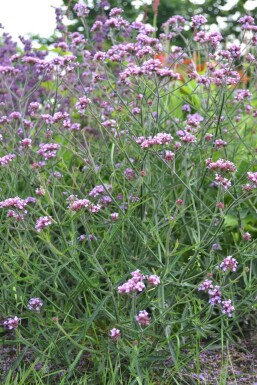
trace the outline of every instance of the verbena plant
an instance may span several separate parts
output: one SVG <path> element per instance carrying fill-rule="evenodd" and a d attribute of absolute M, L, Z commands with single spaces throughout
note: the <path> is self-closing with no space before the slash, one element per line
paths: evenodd
<path fill-rule="evenodd" d="M 199 354 L 202 340 L 206 345 L 217 344 L 223 348 L 241 334 L 244 323 L 255 316 L 256 288 L 255 242 L 257 227 L 256 200 L 257 176 L 255 161 L 256 151 L 256 63 L 257 27 L 250 16 L 241 17 L 242 41 L 227 47 L 220 33 L 209 29 L 203 16 L 199 15 L 188 21 L 177 15 L 167 20 L 158 38 L 155 28 L 137 21 L 130 24 L 122 16 L 122 10 L 117 8 L 97 18 L 90 32 L 87 27 L 88 8 L 81 3 L 74 7 L 84 24 L 84 31 L 69 34 L 62 22 L 62 10 L 56 9 L 58 37 L 53 49 L 33 49 L 31 41 L 23 39 L 24 49 L 18 49 L 9 36 L 4 33 L 0 49 L 1 63 L 1 158 L 1 308 L 2 342 L 4 347 L 14 346 L 16 358 L 1 376 L 6 383 L 45 383 L 122 384 L 180 384 L 193 383 L 195 377 L 188 364 L 196 357 L 196 373 L 201 373 Z M 184 39 L 184 47 L 176 47 L 176 37 L 183 38 L 183 31 L 191 28 L 191 40 Z"/>

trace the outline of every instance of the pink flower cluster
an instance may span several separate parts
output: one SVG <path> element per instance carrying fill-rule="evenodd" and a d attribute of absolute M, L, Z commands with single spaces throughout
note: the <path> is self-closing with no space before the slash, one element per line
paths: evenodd
<path fill-rule="evenodd" d="M 252 96 L 252 95 L 249 90 L 245 89 L 239 89 L 235 91 L 237 92 L 236 93 L 234 97 L 233 103 L 235 103 L 239 102 L 243 100 L 249 100 Z"/>
<path fill-rule="evenodd" d="M 164 133 L 158 133 L 158 134 L 152 137 L 144 138 L 146 137 L 140 137 L 136 139 L 136 142 L 141 145 L 141 148 L 148 148 L 155 145 L 162 145 L 170 143 L 173 139 L 173 138 L 170 134 Z"/>
<path fill-rule="evenodd" d="M 231 299 L 222 301 L 222 295 L 221 291 L 220 286 L 216 285 L 217 286 L 213 286 L 213 283 L 211 279 L 205 279 L 200 285 L 198 288 L 199 291 L 204 291 L 208 292 L 209 296 L 209 303 L 213 306 L 217 304 L 222 304 L 222 314 L 226 314 L 230 317 L 231 317 L 231 313 L 236 309 L 231 305 Z M 229 256 L 225 258 L 224 258 L 222 262 L 219 267 L 225 272 L 228 270 L 232 272 L 235 272 L 237 268 L 238 263 L 235 258 L 231 257 L 233 256 Z"/>
<path fill-rule="evenodd" d="M 40 155 L 43 156 L 45 160 L 47 160 L 56 157 L 57 152 L 60 148 L 60 145 L 56 143 L 52 143 L 46 144 L 42 143 L 39 145 L 40 149 L 36 152 Z"/>
<path fill-rule="evenodd" d="M 54 67 L 53 62 L 39 59 L 39 58 L 34 57 L 30 56 L 24 56 L 21 61 L 24 63 L 26 63 L 32 66 L 35 66 L 35 69 L 38 74 L 43 73 L 50 72 L 52 71 Z"/>
<path fill-rule="evenodd" d="M 173 71 L 166 67 L 161 67 L 161 61 L 158 59 L 151 59 L 149 60 L 144 62 L 141 67 L 134 64 L 129 64 L 125 70 L 119 74 L 120 79 L 122 83 L 127 83 L 127 79 L 130 77 L 134 76 L 139 76 L 146 75 L 150 76 L 154 74 L 154 73 L 161 77 L 162 77 L 166 76 L 173 80 L 179 80 L 180 78 L 180 74 Z M 149 53 L 149 51 L 145 53 Z"/>
<path fill-rule="evenodd" d="M 3 322 L 4 326 L 9 330 L 12 330 L 17 328 L 19 324 L 20 320 L 21 319 L 16 316 L 13 318 L 9 318 Z"/>
<path fill-rule="evenodd" d="M 115 17 L 121 15 L 123 12 L 124 14 L 124 10 L 120 8 L 116 7 L 115 7 L 111 9 L 109 15 L 111 17 Z"/>
<path fill-rule="evenodd" d="M 200 31 L 195 34 L 194 39 L 195 41 L 200 43 L 203 44 L 208 44 L 214 48 L 217 48 L 220 42 L 223 38 L 221 34 L 217 31 L 208 32 L 204 31 Z"/>
<path fill-rule="evenodd" d="M 149 275 L 151 276 L 147 276 L 147 280 L 150 284 L 154 286 L 158 286 L 160 283 L 160 277 L 156 275 Z"/>
<path fill-rule="evenodd" d="M 13 210 L 8 210 L 6 217 L 9 218 L 13 218 L 17 221 L 15 222 L 22 221 L 23 221 L 27 212 L 27 211 L 22 212 L 24 213 L 18 213 Z"/>
<path fill-rule="evenodd" d="M 214 145 L 215 149 L 220 149 L 226 146 L 227 146 L 227 142 L 221 139 L 218 139 L 214 141 Z"/>
<path fill-rule="evenodd" d="M 101 205 L 97 204 L 96 205 L 92 204 L 91 206 L 90 204 L 89 211 L 92 213 L 98 213 L 100 211 L 101 207 Z"/>
<path fill-rule="evenodd" d="M 45 195 L 46 192 L 45 191 L 43 188 L 36 188 L 35 192 L 37 196 L 38 195 L 41 196 Z"/>
<path fill-rule="evenodd" d="M 43 305 L 43 301 L 39 298 L 31 298 L 28 303 L 28 309 L 31 310 L 36 311 L 34 312 L 39 312 L 41 308 Z"/>
<path fill-rule="evenodd" d="M 0 157 L 0 164 L 1 166 L 5 166 L 9 164 L 16 156 L 15 154 L 10 154 L 6 155 L 2 157 Z"/>
<path fill-rule="evenodd" d="M 140 326 L 148 326 L 150 323 L 151 318 L 149 316 L 148 312 L 145 310 L 141 311 L 139 311 L 139 313 L 135 318 L 137 322 Z"/>
<path fill-rule="evenodd" d="M 153 285 L 154 286 L 158 286 L 160 283 L 160 279 L 158 276 L 154 275 L 146 276 L 141 274 L 139 269 L 131 273 L 132 278 L 130 279 L 122 285 L 118 287 L 118 293 L 123 294 L 128 294 L 132 292 L 141 292 L 145 289 L 145 285 L 144 280 L 147 280 L 149 284 Z"/>
<path fill-rule="evenodd" d="M 201 289 L 199 288 L 199 290 L 208 290 L 208 293 L 210 297 L 209 302 L 212 306 L 216 305 L 217 304 L 221 304 L 222 308 L 222 313 L 228 315 L 228 317 L 232 317 L 232 313 L 235 309 L 233 305 L 232 307 L 232 302 L 230 299 L 228 300 L 221 301 L 221 293 L 220 286 L 214 286 L 213 288 L 212 284 L 209 283 L 207 284 L 208 279 L 207 281 L 206 279 L 206 289 Z M 205 283 L 201 283 L 203 284 L 199 287 L 204 287 L 205 286 L 201 286 Z M 209 291 L 208 288 L 208 287 L 210 287 Z"/>
<path fill-rule="evenodd" d="M 29 138 L 25 138 L 19 142 L 20 146 L 19 145 L 19 150 L 21 151 L 27 148 L 30 148 L 32 143 L 32 140 Z"/>
<path fill-rule="evenodd" d="M 24 219 L 27 213 L 26 207 L 28 203 L 35 203 L 36 199 L 32 197 L 29 197 L 25 199 L 22 199 L 18 197 L 14 197 L 16 198 L 9 198 L 1 202 L 0 203 L 0 208 L 14 208 L 19 210 L 22 212 L 17 212 L 13 210 L 8 210 L 7 214 L 7 218 L 15 218 L 16 222 L 17 221 L 25 220 Z"/>
<path fill-rule="evenodd" d="M 89 98 L 85 97 L 83 97 L 79 98 L 79 101 L 75 104 L 75 108 L 77 109 L 80 114 L 83 114 L 91 101 Z"/>
<path fill-rule="evenodd" d="M 224 190 L 228 190 L 231 186 L 231 182 L 226 178 L 218 174 L 215 174 L 215 182 L 213 182 L 217 185 L 215 186 L 220 186 L 224 188 Z"/>
<path fill-rule="evenodd" d="M 215 170 L 226 171 L 233 173 L 237 171 L 236 167 L 235 166 L 231 161 L 222 159 L 218 159 L 215 163 L 211 158 L 208 158 L 206 161 L 207 168 L 211 170 Z"/>
<path fill-rule="evenodd" d="M 208 291 L 209 296 L 210 296 L 209 302 L 213 307 L 216 304 L 221 303 L 221 293 L 220 286 L 217 286 L 217 285 Z"/>
<path fill-rule="evenodd" d="M 40 106 L 41 105 L 37 102 L 31 102 L 28 107 L 28 111 L 30 115 L 30 116 L 34 116 L 37 111 L 39 110 Z"/>
<path fill-rule="evenodd" d="M 175 153 L 169 150 L 168 150 L 164 152 L 166 153 L 165 154 L 164 157 L 166 161 L 170 161 L 174 160 L 175 156 Z"/>
<path fill-rule="evenodd" d="M 27 205 L 27 201 L 18 197 L 14 197 L 16 198 L 9 198 L 1 202 L 0 203 L 0 208 L 4 208 L 13 207 L 18 209 L 24 211 Z"/>
<path fill-rule="evenodd" d="M 212 280 L 207 279 L 201 283 L 198 289 L 200 291 L 207 291 L 213 288 L 213 284 Z"/>
<path fill-rule="evenodd" d="M 75 12 L 76 12 L 78 17 L 88 16 L 89 15 L 89 11 L 86 5 L 82 3 L 79 3 L 75 4 L 74 8 L 73 8 Z"/>
<path fill-rule="evenodd" d="M 192 134 L 189 132 L 182 130 L 177 131 L 176 133 L 180 138 L 181 141 L 185 143 L 194 143 L 198 140 L 196 140 L 196 136 Z"/>
<path fill-rule="evenodd" d="M 183 26 L 186 24 L 186 20 L 181 16 L 179 15 L 175 15 L 170 18 L 164 23 L 162 25 L 163 28 L 171 27 L 178 32 L 182 32 L 184 28 Z"/>
<path fill-rule="evenodd" d="M 0 66 L 0 74 L 7 75 L 16 75 L 21 72 L 20 71 L 20 70 L 15 68 L 11 66 Z"/>
<path fill-rule="evenodd" d="M 68 207 L 73 211 L 76 211 L 74 212 L 81 210 L 82 208 L 86 208 L 90 205 L 90 201 L 87 199 L 78 199 L 76 198 L 75 200 L 70 203 Z"/>
<path fill-rule="evenodd" d="M 202 15 L 197 15 L 193 16 L 191 20 L 192 20 L 192 27 L 194 28 L 198 28 L 204 24 L 208 23 L 207 22 L 207 19 Z"/>
<path fill-rule="evenodd" d="M 221 267 L 223 271 L 231 270 L 229 271 L 234 272 L 235 272 L 237 268 L 238 263 L 235 258 L 231 257 L 233 256 L 229 256 L 225 258 L 224 259 L 220 265 L 220 269 Z"/>
<path fill-rule="evenodd" d="M 10 113 L 9 116 L 10 120 L 20 120 L 22 118 L 22 114 L 21 113 L 17 111 L 14 111 Z"/>
<path fill-rule="evenodd" d="M 248 15 L 242 17 L 237 21 L 242 25 L 242 29 L 247 30 L 251 30 L 255 31 L 257 30 L 257 26 L 254 25 L 254 18 L 252 16 Z"/>
<path fill-rule="evenodd" d="M 247 172 L 247 176 L 248 180 L 249 180 L 253 183 L 254 187 L 257 187 L 257 172 Z"/>
<path fill-rule="evenodd" d="M 130 168 L 128 168 L 124 171 L 124 175 L 128 180 L 132 180 L 135 179 L 137 175 L 136 174 L 134 170 Z"/>
<path fill-rule="evenodd" d="M 123 294 L 128 294 L 132 292 L 141 292 L 144 290 L 145 286 L 144 282 L 143 282 L 146 277 L 140 273 L 140 269 L 135 271 L 131 273 L 132 278 L 130 279 L 122 285 L 118 287 L 118 293 Z"/>
<path fill-rule="evenodd" d="M 137 270 L 131 273 L 132 278 L 130 279 L 122 285 L 118 287 L 118 293 L 123 294 L 127 294 L 133 292 L 142 292 L 145 287 L 144 280 L 147 279 L 148 283 L 153 286 L 158 286 L 160 283 L 160 278 L 155 275 L 145 276 L 140 273 L 140 270 Z M 144 310 L 139 312 L 139 313 L 135 318 L 137 322 L 140 326 L 149 326 L 151 318 L 146 310 Z M 119 338 L 121 334 L 119 329 L 114 328 L 110 332 L 111 337 L 115 342 Z"/>
<path fill-rule="evenodd" d="M 227 314 L 229 316 L 227 317 L 232 317 L 232 313 L 235 311 L 235 307 L 233 305 L 232 307 L 232 302 L 229 298 L 229 300 L 222 301 L 222 312 L 223 314 Z"/>
<path fill-rule="evenodd" d="M 119 62 L 127 58 L 131 58 L 133 54 L 139 57 L 142 57 L 148 54 L 153 54 L 160 51 L 161 47 L 158 39 L 150 37 L 142 33 L 137 36 L 137 43 L 123 43 L 112 46 L 106 53 L 101 53 L 104 55 L 104 59 L 108 59 L 112 61 Z M 134 74 L 139 75 L 143 74 L 143 67 L 136 66 L 131 64 L 130 69 Z M 99 51 L 95 56 L 98 61 L 101 54 Z M 128 72 L 123 73 L 127 75 L 130 73 Z M 158 68 L 155 69 L 158 70 Z"/>
<path fill-rule="evenodd" d="M 51 117 L 52 119 L 51 118 L 52 123 L 58 123 L 58 122 L 67 120 L 69 118 L 69 114 L 66 112 L 59 111 L 57 112 Z"/>
<path fill-rule="evenodd" d="M 39 217 L 36 223 L 35 230 L 36 228 L 37 232 L 39 232 L 47 227 L 52 224 L 52 218 L 49 216 L 45 216 L 43 217 Z"/>
<path fill-rule="evenodd" d="M 106 191 L 110 191 L 111 189 L 111 185 L 110 185 L 104 184 L 106 185 L 98 185 L 93 188 L 89 193 L 90 198 L 91 197 L 95 197 L 94 198 L 100 195 L 102 195 L 106 194 Z"/>
<path fill-rule="evenodd" d="M 115 328 L 114 328 L 110 330 L 110 337 L 115 341 L 119 340 L 118 339 L 121 335 L 121 331 L 119 329 Z"/>
<path fill-rule="evenodd" d="M 112 220 L 113 221 L 117 221 L 119 217 L 119 214 L 117 213 L 111 213 L 110 216 Z"/>
<path fill-rule="evenodd" d="M 251 241 L 252 237 L 250 233 L 249 232 L 245 232 L 247 233 L 242 234 L 242 238 L 247 241 Z"/>

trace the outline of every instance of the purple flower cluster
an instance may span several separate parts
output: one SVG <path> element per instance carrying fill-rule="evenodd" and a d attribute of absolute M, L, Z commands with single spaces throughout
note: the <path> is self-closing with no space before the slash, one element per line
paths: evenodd
<path fill-rule="evenodd" d="M 209 32 L 209 33 L 205 31 L 200 31 L 195 34 L 194 39 L 195 41 L 200 43 L 203 44 L 208 44 L 212 47 L 216 49 L 223 38 L 219 31 L 215 31 Z"/>
<path fill-rule="evenodd" d="M 39 145 L 40 149 L 36 152 L 40 155 L 43 156 L 45 160 L 52 159 L 50 158 L 55 158 L 58 150 L 60 149 L 60 145 L 56 143 L 52 143 L 46 144 L 42 143 Z"/>
<path fill-rule="evenodd" d="M 210 279 L 205 279 L 200 285 L 198 288 L 199 291 L 204 291 L 208 293 L 209 295 L 209 303 L 213 306 L 219 304 L 221 304 L 222 308 L 222 314 L 226 314 L 230 317 L 232 316 L 232 312 L 236 309 L 232 306 L 231 301 L 230 299 L 222 301 L 222 294 L 221 289 L 219 285 L 213 285 L 213 281 Z M 224 258 L 220 265 L 219 266 L 223 271 L 224 272 L 228 271 L 235 272 L 237 268 L 238 263 L 235 258 L 231 257 L 233 256 L 229 256 L 225 258 Z"/>
<path fill-rule="evenodd" d="M 83 97 L 79 98 L 79 101 L 75 104 L 75 108 L 77 109 L 80 114 L 83 114 L 91 101 L 89 98 L 85 97 Z"/>
<path fill-rule="evenodd" d="M 212 280 L 208 279 L 207 279 L 201 283 L 198 289 L 200 291 L 208 291 L 213 288 L 213 284 Z"/>
<path fill-rule="evenodd" d="M 218 174 L 215 174 L 215 182 L 214 182 L 216 186 L 220 186 L 225 189 L 223 190 L 228 190 L 231 186 L 231 181 L 226 178 Z"/>
<path fill-rule="evenodd" d="M 170 18 L 162 25 L 163 29 L 166 29 L 167 27 L 171 27 L 177 32 L 182 32 L 186 23 L 186 21 L 183 17 L 179 15 L 176 15 Z"/>
<path fill-rule="evenodd" d="M 0 164 L 1 166 L 5 166 L 9 164 L 16 156 L 15 154 L 10 154 L 6 155 L 2 157 L 0 157 Z"/>
<path fill-rule="evenodd" d="M 227 317 L 232 317 L 232 313 L 235 311 L 235 307 L 233 306 L 232 305 L 232 301 L 229 299 L 230 300 L 222 301 L 222 312 L 223 314 L 227 314 L 229 316 Z"/>
<path fill-rule="evenodd" d="M 214 145 L 215 149 L 219 150 L 220 149 L 226 146 L 227 146 L 227 142 L 221 139 L 217 139 L 214 141 Z"/>
<path fill-rule="evenodd" d="M 232 272 L 235 272 L 237 268 L 238 263 L 235 258 L 231 257 L 233 256 L 229 256 L 225 258 L 224 259 L 220 264 L 220 268 L 225 272 L 228 270 Z"/>
<path fill-rule="evenodd" d="M 235 166 L 231 161 L 222 159 L 219 159 L 215 162 L 210 158 L 206 160 L 206 162 L 207 168 L 211 170 L 219 170 L 224 172 L 229 171 L 227 172 L 235 173 L 237 170 Z"/>
<path fill-rule="evenodd" d="M 252 181 L 253 187 L 257 187 L 257 172 L 247 172 L 247 177 L 249 181 L 250 179 L 251 183 Z"/>
<path fill-rule="evenodd" d="M 37 232 L 39 232 L 47 227 L 52 224 L 52 218 L 49 216 L 45 216 L 43 217 L 39 217 L 36 223 L 35 230 L 36 228 Z"/>
<path fill-rule="evenodd" d="M 117 341 L 121 335 L 121 333 L 120 329 L 114 328 L 110 330 L 110 337 L 115 341 Z"/>
<path fill-rule="evenodd" d="M 19 324 L 20 320 L 21 319 L 16 316 L 13 318 L 8 318 L 8 319 L 4 321 L 4 325 L 8 330 L 12 330 L 17 328 Z"/>
<path fill-rule="evenodd" d="M 162 65 L 160 60 L 156 59 L 150 59 L 150 60 L 143 62 L 142 66 L 141 67 L 131 63 L 132 64 L 128 65 L 126 69 L 122 72 L 119 75 L 121 83 L 124 83 L 129 84 L 127 80 L 131 77 L 136 77 L 144 75 L 147 76 L 152 76 L 155 74 L 161 77 L 167 77 L 171 79 L 172 80 L 179 80 L 180 78 L 180 74 L 176 73 L 172 70 L 168 68 L 162 68 Z M 144 54 L 150 54 L 151 52 L 150 48 L 149 50 L 148 48 L 148 52 L 144 52 Z"/>
<path fill-rule="evenodd" d="M 86 208 L 90 205 L 90 201 L 87 199 L 77 199 L 75 196 L 75 199 L 70 202 L 68 208 L 69 206 L 69 209 L 76 212 L 84 208 Z"/>
<path fill-rule="evenodd" d="M 145 310 L 141 311 L 139 311 L 139 313 L 135 318 L 137 322 L 140 326 L 148 326 L 150 323 L 151 318 L 149 316 L 148 312 Z"/>
<path fill-rule="evenodd" d="M 136 141 L 143 149 L 148 148 L 155 145 L 164 145 L 170 143 L 173 139 L 173 138 L 170 134 L 164 133 L 159 133 L 155 136 L 146 138 L 144 137 L 140 137 L 136 139 Z"/>
<path fill-rule="evenodd" d="M 242 29 L 247 30 L 257 31 L 257 26 L 254 25 L 254 18 L 252 16 L 248 15 L 242 17 L 237 21 L 241 24 L 242 28 Z"/>
<path fill-rule="evenodd" d="M 89 11 L 86 5 L 82 3 L 79 3 L 75 4 L 74 8 L 73 8 L 75 12 L 76 12 L 78 17 L 88 16 L 89 15 Z"/>
<path fill-rule="evenodd" d="M 123 294 L 128 294 L 132 292 L 141 292 L 145 289 L 145 285 L 144 280 L 148 280 L 146 281 L 153 286 L 158 286 L 160 283 L 160 279 L 158 276 L 154 275 L 146 276 L 141 274 L 139 269 L 131 273 L 132 278 L 130 279 L 122 285 L 118 287 L 118 293 Z"/>
<path fill-rule="evenodd" d="M 175 153 L 169 150 L 166 150 L 165 153 L 165 160 L 170 161 L 174 160 L 175 156 Z"/>
<path fill-rule="evenodd" d="M 222 295 L 220 287 L 219 285 L 214 286 L 211 280 L 206 279 L 206 280 L 202 282 L 198 289 L 199 290 L 207 291 L 209 295 L 209 303 L 213 306 L 219 304 L 221 304 L 222 308 L 222 314 L 227 314 L 229 318 L 230 317 L 232 316 L 232 312 L 236 310 L 235 309 L 230 299 L 222 301 Z"/>
<path fill-rule="evenodd" d="M 28 309 L 33 311 L 35 312 L 39 312 L 41 308 L 43 305 L 43 301 L 39 298 L 31 298 L 28 303 Z"/>
<path fill-rule="evenodd" d="M 146 276 L 145 276 L 140 273 L 140 269 L 135 271 L 131 273 L 132 278 L 130 279 L 122 285 L 118 287 L 118 293 L 123 294 L 128 294 L 132 292 L 142 292 L 145 288 L 144 279 L 145 281 Z"/>
<path fill-rule="evenodd" d="M 209 298 L 210 296 L 209 302 L 213 307 L 216 304 L 221 303 L 221 293 L 220 286 L 217 285 L 212 288 L 213 289 L 208 290 Z"/>
<path fill-rule="evenodd" d="M 9 198 L 1 202 L 0 203 L 0 208 L 6 208 L 13 207 L 18 209 L 22 211 L 24 211 L 27 205 L 27 201 L 18 197 L 14 197 L 16 198 Z"/>
<path fill-rule="evenodd" d="M 107 184 L 105 185 L 98 185 L 93 188 L 89 193 L 90 198 L 91 197 L 95 197 L 94 198 L 99 196 L 100 195 L 104 195 L 109 191 L 111 190 L 111 185 L 107 185 Z"/>
<path fill-rule="evenodd" d="M 197 29 L 201 27 L 202 25 L 207 23 L 207 19 L 203 16 L 201 15 L 197 15 L 192 17 L 192 26 L 193 28 L 197 28 Z"/>

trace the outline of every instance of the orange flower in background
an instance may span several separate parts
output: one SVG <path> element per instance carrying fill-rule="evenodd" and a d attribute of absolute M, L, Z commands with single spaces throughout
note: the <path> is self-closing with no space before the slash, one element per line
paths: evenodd
<path fill-rule="evenodd" d="M 193 65 L 197 72 L 201 72 L 207 67 L 206 62 L 201 63 L 201 61 L 199 64 L 195 64 L 195 63 L 199 62 L 199 57 L 194 57 L 194 59 L 183 59 L 182 63 L 175 64 L 174 68 L 178 71 L 180 67 L 184 72 L 188 72 L 186 67 L 184 66 L 188 66 L 191 64 Z M 162 52 L 162 53 L 155 55 L 154 58 L 160 60 L 163 66 L 169 66 L 168 59 L 169 55 L 165 53 Z"/>
<path fill-rule="evenodd" d="M 160 60 L 160 61 L 164 67 L 167 63 L 167 61 L 168 55 L 164 53 L 161 53 L 156 55 L 155 54 L 154 59 L 156 59 Z"/>
<path fill-rule="evenodd" d="M 196 64 L 194 60 L 190 59 L 184 59 L 182 65 L 186 66 L 193 65 L 193 68 L 195 68 L 197 72 L 201 72 L 205 70 L 207 66 L 206 62 L 201 62 L 203 63 Z"/>
<path fill-rule="evenodd" d="M 192 68 L 194 68 L 197 72 L 201 72 L 205 70 L 207 66 L 206 62 L 195 64 L 195 63 L 199 62 L 199 56 L 194 55 L 194 59 L 183 59 L 181 63 L 176 63 L 173 67 L 174 71 L 175 71 L 180 74 L 180 76 L 179 80 L 181 81 L 185 81 L 185 78 L 183 77 L 183 73 L 186 73 L 191 72 L 192 69 L 188 66 L 193 65 Z M 170 67 L 171 65 L 168 60 L 169 56 L 169 55 L 163 52 L 160 53 L 154 56 L 154 59 L 159 59 L 163 67 L 164 66 Z"/>
<path fill-rule="evenodd" d="M 240 83 L 242 83 L 246 84 L 250 79 L 250 77 L 245 74 L 245 71 L 238 71 L 239 74 L 241 78 Z"/>
<path fill-rule="evenodd" d="M 169 61 L 169 55 L 166 53 L 162 52 L 154 56 L 154 59 L 159 59 L 163 67 L 173 67 L 174 71 L 180 74 L 180 78 L 177 80 L 184 81 L 185 81 L 185 78 L 183 77 L 183 73 L 186 74 L 194 70 L 198 73 L 200 74 L 207 70 L 209 67 L 210 71 L 213 67 L 216 67 L 218 63 L 214 62 L 210 63 L 206 62 L 201 62 L 200 58 L 198 54 L 194 54 L 192 59 L 190 58 L 184 59 L 179 63 L 175 63 L 173 66 Z M 240 76 L 240 82 L 236 84 L 242 83 L 245 84 L 250 80 L 250 77 L 246 75 L 245 71 L 242 70 L 237 72 Z"/>

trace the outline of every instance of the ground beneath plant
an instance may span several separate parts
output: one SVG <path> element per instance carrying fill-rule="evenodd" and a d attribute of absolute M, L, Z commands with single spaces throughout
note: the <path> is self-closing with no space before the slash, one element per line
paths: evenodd
<path fill-rule="evenodd" d="M 192 374 L 193 377 L 198 380 L 201 384 L 212 385 L 224 384 L 229 385 L 257 385 L 257 337 L 254 343 L 254 340 L 243 341 L 237 345 L 230 345 L 228 349 L 224 348 L 224 353 L 219 347 L 218 351 L 214 346 L 213 349 L 204 349 L 199 355 L 199 363 L 193 362 L 190 365 L 192 372 L 196 370 L 197 366 L 200 367 L 198 371 Z"/>
<path fill-rule="evenodd" d="M 212 348 L 203 348 L 199 355 L 199 361 L 197 362 L 194 360 L 187 365 L 187 369 L 182 371 L 181 375 L 181 379 L 184 384 L 191 384 L 216 385 L 220 384 L 233 385 L 257 385 L 257 338 L 252 337 L 242 341 L 236 345 L 230 345 L 228 349 L 224 348 L 224 352 L 213 345 Z M 30 366 L 33 361 L 34 354 L 32 350 L 28 350 L 24 347 L 17 350 L 15 346 L 5 345 L 0 341 L 0 384 L 4 383 L 6 377 L 9 371 L 12 370 L 17 373 L 20 365 L 26 366 Z M 82 356 L 81 362 L 79 362 L 76 369 L 77 373 L 81 371 L 81 375 L 83 375 L 84 369 L 85 357 Z M 47 366 L 49 372 L 59 370 L 59 378 L 65 372 L 65 368 L 51 368 Z M 34 367 L 35 370 L 41 370 L 44 365 L 37 362 Z M 172 359 L 166 361 L 166 367 L 172 366 Z M 23 356 L 21 360 L 17 357 Z"/>

